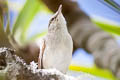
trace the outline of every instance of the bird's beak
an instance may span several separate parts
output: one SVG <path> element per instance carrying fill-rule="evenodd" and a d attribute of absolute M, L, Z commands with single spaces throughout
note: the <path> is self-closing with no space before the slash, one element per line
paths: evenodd
<path fill-rule="evenodd" d="M 57 14 L 61 14 L 62 12 L 62 5 L 60 5 L 57 12 L 59 13 Z"/>
<path fill-rule="evenodd" d="M 57 12 L 56 12 L 50 20 L 49 23 L 48 28 L 50 26 L 51 22 L 55 19 L 57 19 L 55 18 L 59 16 L 58 15 L 62 14 L 62 5 L 60 5 Z"/>

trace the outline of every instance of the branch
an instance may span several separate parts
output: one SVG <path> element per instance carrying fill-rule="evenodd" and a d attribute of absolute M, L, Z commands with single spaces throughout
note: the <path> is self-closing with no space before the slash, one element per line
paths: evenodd
<path fill-rule="evenodd" d="M 6 48 L 0 48 L 0 80 L 1 80 L 2 77 L 2 80 L 79 80 L 72 77 L 65 75 L 58 71 L 54 69 L 37 69 L 37 64 L 33 62 L 32 61 L 30 65 L 27 65 L 23 60 L 18 57 L 19 56 L 14 55 L 15 53 L 14 51 Z"/>

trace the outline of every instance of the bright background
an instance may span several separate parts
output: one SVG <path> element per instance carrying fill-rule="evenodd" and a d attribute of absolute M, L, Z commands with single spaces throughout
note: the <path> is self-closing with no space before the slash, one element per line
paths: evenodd
<path fill-rule="evenodd" d="M 120 25 L 120 13 L 118 13 L 105 5 L 100 2 L 101 1 L 103 0 L 98 1 L 100 0 L 78 0 L 78 2 L 83 11 L 87 12 L 85 13 L 87 14 L 92 18 L 94 18 L 100 20 L 104 22 L 112 23 L 115 24 Z M 28 31 L 29 31 L 29 35 L 28 38 L 32 35 L 39 33 L 41 33 L 46 30 L 47 30 L 48 23 L 50 18 L 52 14 L 53 13 L 47 13 L 47 12 L 43 10 L 41 11 L 36 15 L 34 19 L 30 25 L 30 27 Z M 78 49 L 73 56 L 72 64 L 76 64 L 81 66 L 90 67 L 94 66 L 94 60 L 93 56 L 87 53 L 82 49 Z M 10 13 L 11 25 L 12 26 L 15 21 L 17 16 L 18 16 L 19 12 L 22 8 L 25 2 L 25 0 L 9 0 Z M 78 76 L 78 73 L 74 72 L 70 72 L 69 74 L 71 74 L 75 76 Z M 102 78 L 98 77 L 100 78 L 96 78 L 96 80 L 107 80 Z M 120 39 L 117 35 L 116 37 L 118 41 L 118 43 L 120 43 Z M 120 3 L 120 0 L 114 0 L 119 3 Z M 33 27 L 34 25 L 34 29 Z"/>

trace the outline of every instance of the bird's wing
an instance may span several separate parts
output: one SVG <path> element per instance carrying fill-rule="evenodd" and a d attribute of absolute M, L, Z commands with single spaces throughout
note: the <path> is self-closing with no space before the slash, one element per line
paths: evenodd
<path fill-rule="evenodd" d="M 45 41 L 44 38 L 41 42 L 40 47 L 40 51 L 38 61 L 38 67 L 39 69 L 43 69 L 43 63 L 42 59 L 43 61 L 43 56 L 46 45 L 45 46 Z"/>

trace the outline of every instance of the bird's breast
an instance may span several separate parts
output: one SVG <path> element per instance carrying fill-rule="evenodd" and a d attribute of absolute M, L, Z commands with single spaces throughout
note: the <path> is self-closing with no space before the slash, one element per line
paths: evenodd
<path fill-rule="evenodd" d="M 51 43 L 50 40 L 45 44 L 47 44 L 43 57 L 43 61 L 44 65 L 43 63 L 44 68 L 55 68 L 59 70 L 64 73 L 66 72 L 71 61 L 72 57 L 72 41 L 71 40 L 73 39 L 64 40 L 60 39 L 62 40 L 58 39 L 60 40 L 51 40 Z"/>

